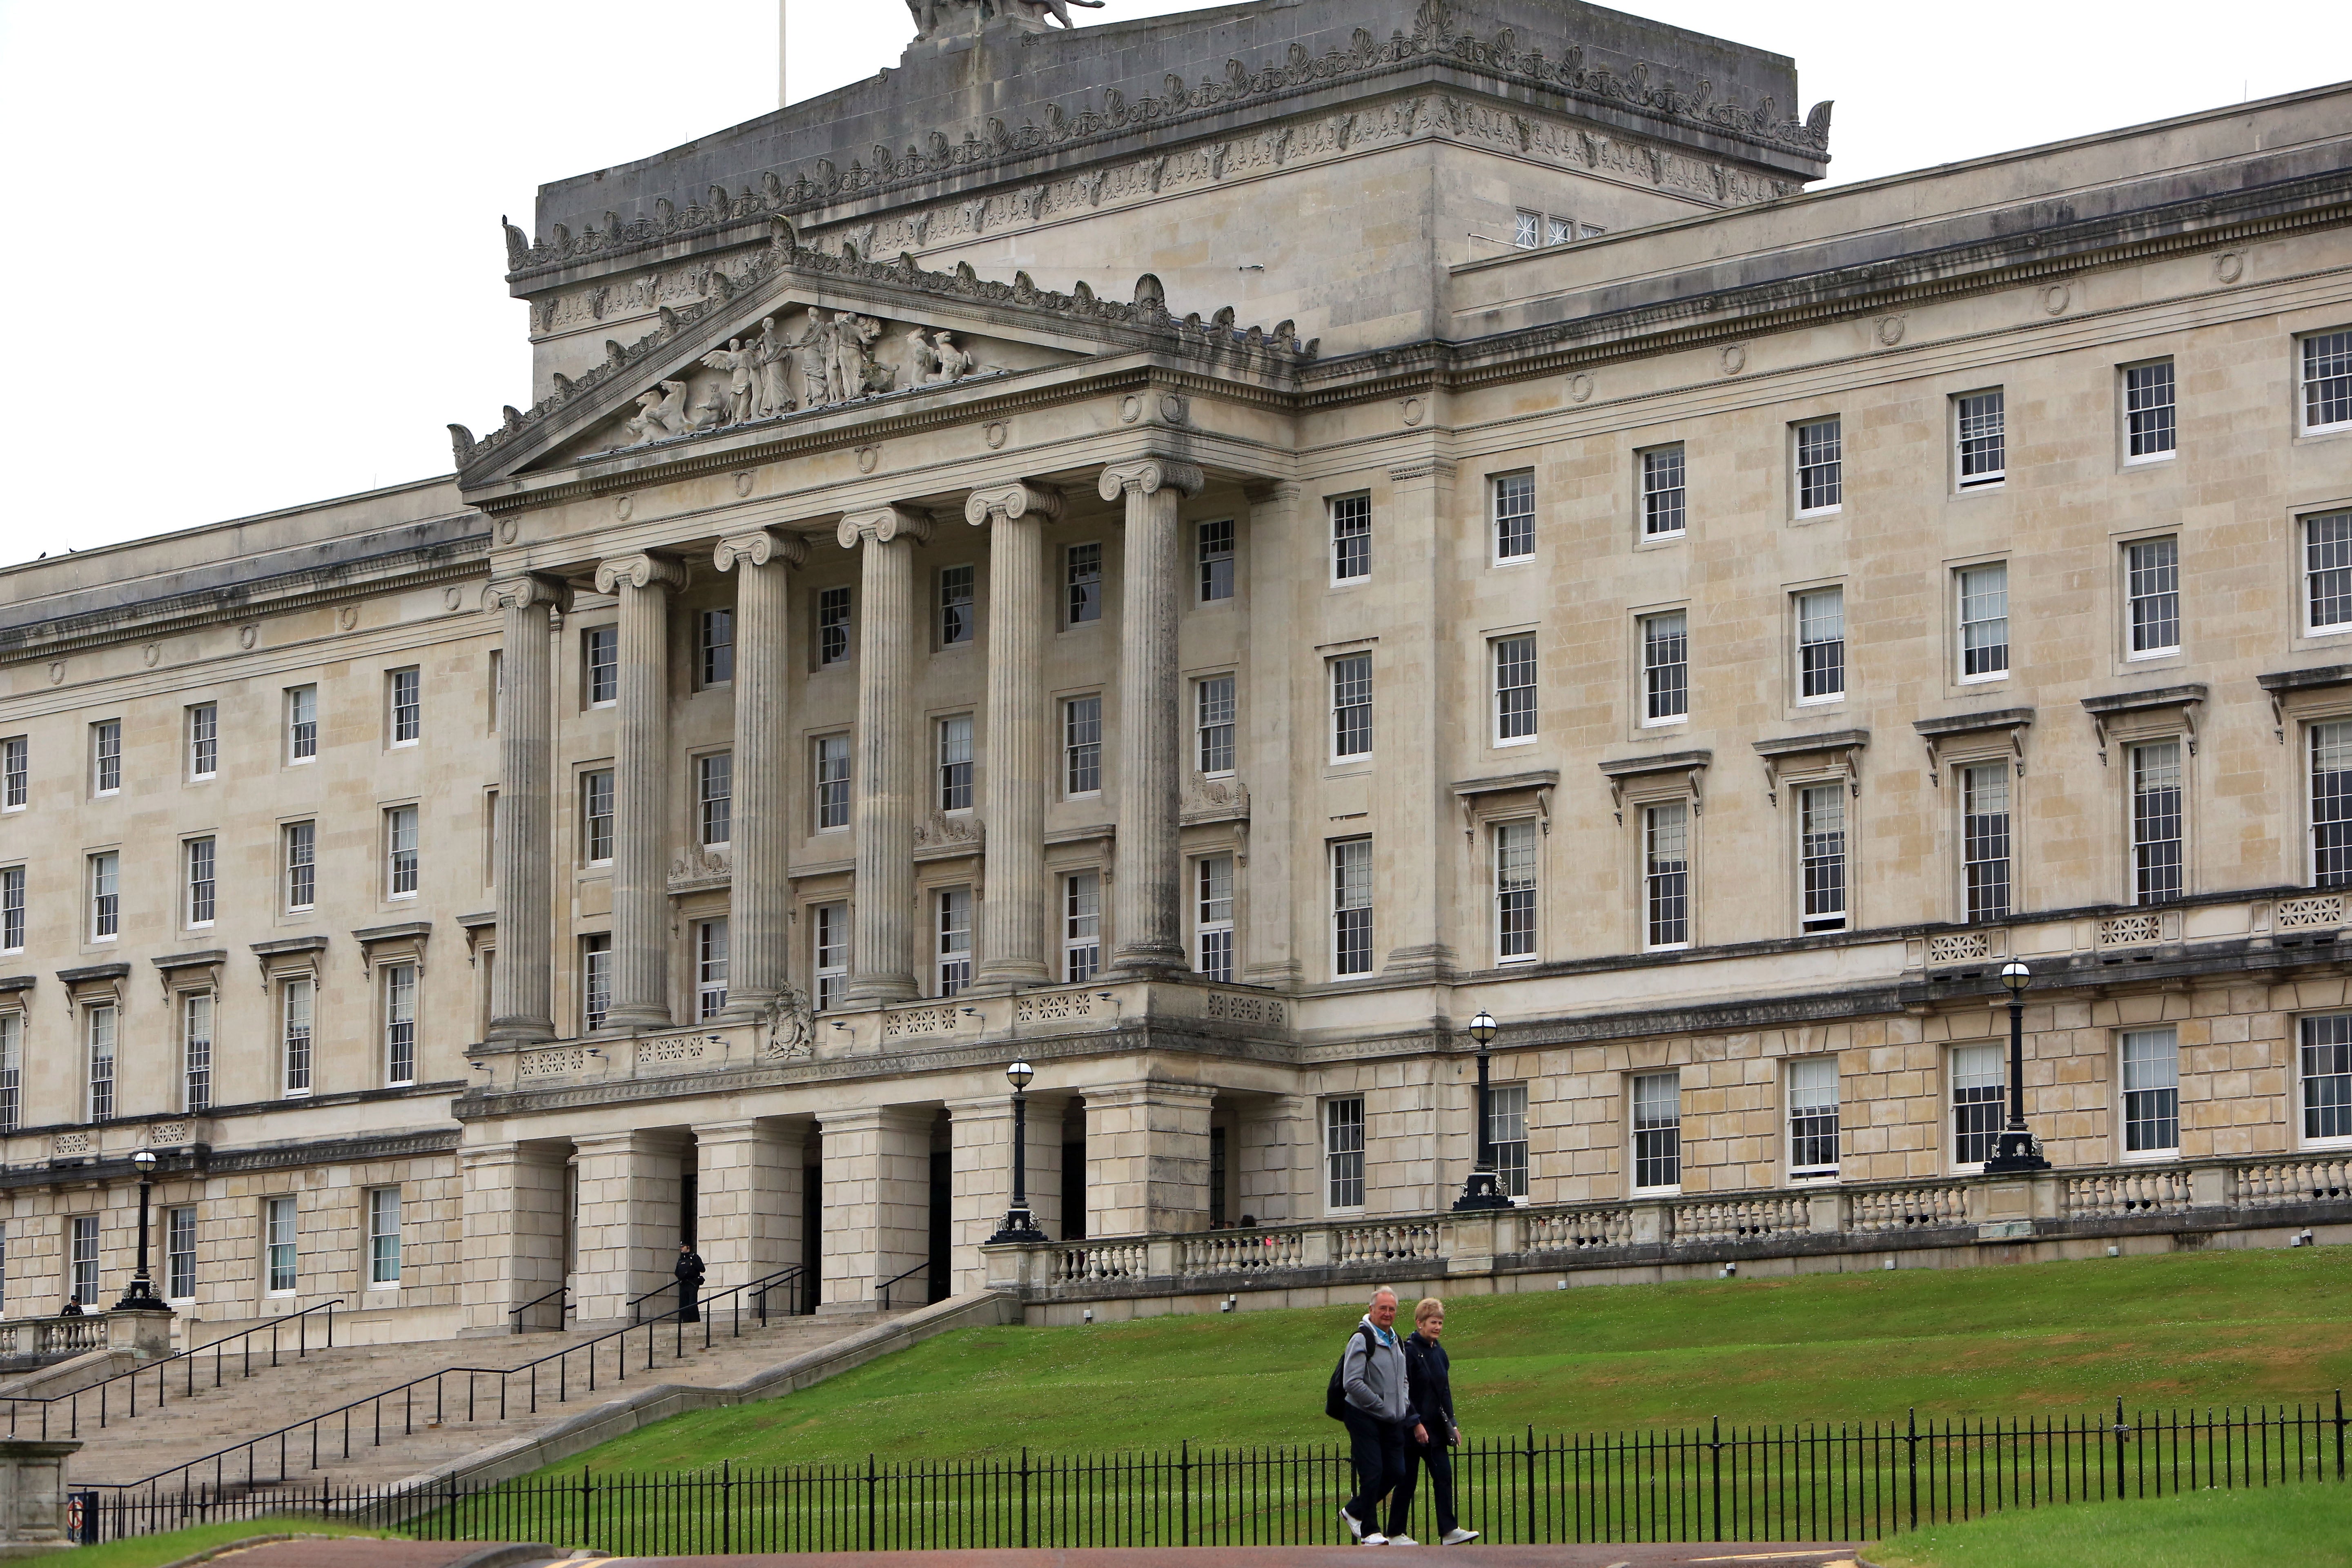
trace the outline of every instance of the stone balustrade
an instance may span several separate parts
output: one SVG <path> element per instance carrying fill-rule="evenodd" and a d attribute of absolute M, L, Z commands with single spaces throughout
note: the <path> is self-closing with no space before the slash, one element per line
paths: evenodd
<path fill-rule="evenodd" d="M 141 1362 L 170 1353 L 171 1314 L 159 1311 L 121 1311 L 48 1316 L 0 1321 L 0 1367 L 17 1371 L 46 1365 L 94 1351 L 126 1352 Z"/>

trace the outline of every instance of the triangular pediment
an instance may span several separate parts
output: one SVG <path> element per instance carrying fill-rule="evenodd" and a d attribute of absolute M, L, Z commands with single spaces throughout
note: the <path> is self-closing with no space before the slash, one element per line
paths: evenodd
<path fill-rule="evenodd" d="M 779 429 L 848 409 L 888 406 L 919 397 L 986 395 L 1003 382 L 1102 355 L 1169 352 L 1259 384 L 1288 380 L 1314 353 L 1284 322 L 1273 331 L 1234 328 L 1230 309 L 1210 320 L 1170 315 L 1156 278 L 1141 278 L 1130 301 L 1102 300 L 1082 283 L 1067 294 L 1036 289 L 1024 273 L 1007 283 L 980 279 L 967 265 L 947 273 L 924 270 L 907 257 L 887 264 L 803 247 L 780 220 L 773 245 L 731 274 L 716 271 L 713 295 L 690 308 L 662 310 L 660 326 L 630 346 L 608 340 L 604 363 L 580 378 L 557 376 L 555 391 L 527 412 L 509 407 L 502 426 L 478 441 L 462 426 L 451 426 L 461 484 L 467 488 L 625 452 L 654 453 L 763 427 Z"/>

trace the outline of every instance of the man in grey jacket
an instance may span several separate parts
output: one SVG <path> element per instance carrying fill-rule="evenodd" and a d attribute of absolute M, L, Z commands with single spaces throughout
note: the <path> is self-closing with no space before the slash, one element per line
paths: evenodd
<path fill-rule="evenodd" d="M 1407 1534 L 1411 1444 L 1426 1441 L 1426 1430 L 1411 1405 L 1407 1361 L 1401 1339 L 1394 1331 L 1399 1299 L 1384 1286 L 1374 1292 L 1367 1313 L 1350 1336 L 1339 1373 L 1347 1408 L 1343 1419 L 1350 1436 L 1351 1461 L 1358 1479 L 1358 1491 L 1340 1510 L 1342 1523 L 1363 1544 L 1418 1544 Z M 1387 1534 L 1380 1533 L 1378 1510 L 1383 1498 L 1390 1500 Z"/>

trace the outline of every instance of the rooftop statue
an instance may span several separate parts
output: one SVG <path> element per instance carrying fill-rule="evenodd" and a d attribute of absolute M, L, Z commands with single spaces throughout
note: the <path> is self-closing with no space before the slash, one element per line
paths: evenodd
<path fill-rule="evenodd" d="M 1049 16 L 1066 28 L 1076 26 L 1069 11 L 1072 5 L 1101 9 L 1107 0 L 908 0 L 919 41 L 943 36 L 969 34 L 997 16 L 1004 16 L 1031 28 L 1045 28 Z"/>

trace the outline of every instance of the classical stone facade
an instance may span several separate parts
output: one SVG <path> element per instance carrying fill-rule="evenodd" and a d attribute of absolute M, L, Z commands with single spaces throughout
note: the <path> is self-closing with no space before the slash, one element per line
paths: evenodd
<path fill-rule="evenodd" d="M 2246 1190 L 2342 1168 L 2352 1144 L 2352 1002 L 2336 951 L 2352 875 L 2351 95 L 2324 89 L 1822 193 L 1829 123 L 1780 57 L 1552 0 L 1267 0 L 1201 15 L 1049 33 L 1026 16 L 929 28 L 897 71 L 635 164 L 544 187 L 531 233 L 509 227 L 509 289 L 530 304 L 538 399 L 454 440 L 454 476 L 19 567 L 2 574 L 0 1112 L 9 1315 L 124 1282 L 135 1149 L 165 1151 L 157 1278 L 211 1322 L 341 1300 L 385 1337 L 492 1331 L 561 1287 L 583 1321 L 624 1318 L 689 1232 L 723 1286 L 806 1266 L 834 1310 L 982 1284 L 1012 1185 L 1007 1061 L 1026 1057 L 1029 1206 L 1056 1241 L 1429 1214 L 1459 1193 L 1474 1155 L 1472 1014 L 1498 1018 L 1493 1121 L 1505 1182 L 1539 1205 L 1756 1194 L 1875 1214 L 1876 1194 L 1976 1169 L 2006 1082 L 1998 965 L 2027 961 L 2026 1111 L 2053 1163 L 2106 1180 L 2232 1160 Z"/>

